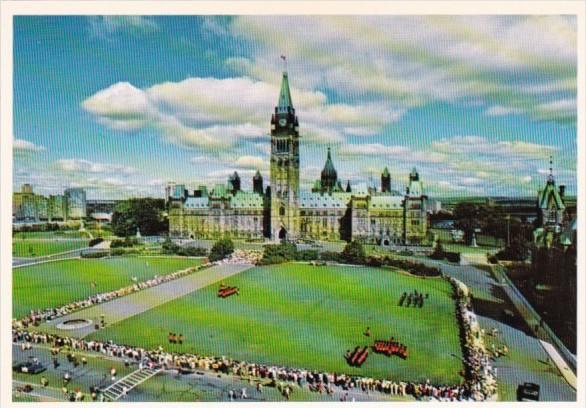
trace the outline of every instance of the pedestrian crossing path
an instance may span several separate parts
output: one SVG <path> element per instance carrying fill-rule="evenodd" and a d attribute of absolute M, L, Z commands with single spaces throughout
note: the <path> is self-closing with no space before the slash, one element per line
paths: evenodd
<path fill-rule="evenodd" d="M 104 401 L 116 401 L 126 395 L 129 391 L 153 377 L 161 371 L 161 368 L 155 369 L 145 368 L 141 368 L 125 376 L 102 391 Z"/>

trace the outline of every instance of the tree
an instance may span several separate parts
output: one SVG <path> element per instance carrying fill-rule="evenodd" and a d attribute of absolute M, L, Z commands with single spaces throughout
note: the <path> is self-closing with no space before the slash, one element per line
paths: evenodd
<path fill-rule="evenodd" d="M 531 243 L 526 240 L 516 238 L 511 241 L 510 245 L 506 247 L 502 250 L 496 254 L 498 259 L 515 261 L 525 261 L 529 257 L 531 250 Z"/>
<path fill-rule="evenodd" d="M 342 258 L 345 262 L 353 264 L 364 264 L 366 260 L 366 254 L 364 249 L 361 243 L 355 240 L 347 243 L 342 253 Z"/>
<path fill-rule="evenodd" d="M 228 238 L 224 238 L 215 242 L 213 246 L 210 251 L 209 258 L 210 262 L 221 260 L 233 253 L 234 249 L 234 245 L 232 241 Z"/>
<path fill-rule="evenodd" d="M 116 206 L 112 216 L 112 231 L 118 236 L 128 236 L 135 235 L 139 228 L 142 235 L 157 235 L 168 231 L 168 221 L 163 216 L 163 211 L 165 207 L 164 200 L 160 199 L 146 198 L 141 198 L 137 199 L 131 199 L 120 202 Z"/>

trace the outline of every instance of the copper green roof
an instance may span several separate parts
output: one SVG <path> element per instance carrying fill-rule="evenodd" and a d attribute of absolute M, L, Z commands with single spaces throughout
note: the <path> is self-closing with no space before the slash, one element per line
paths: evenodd
<path fill-rule="evenodd" d="M 289 109 L 293 109 L 293 107 L 288 78 L 287 72 L 283 72 L 283 76 L 281 86 L 277 108 L 277 112 L 288 112 Z"/>
<path fill-rule="evenodd" d="M 544 189 L 540 190 L 538 198 L 539 202 L 539 207 L 542 209 L 546 209 L 550 208 L 550 203 L 555 204 L 558 210 L 565 209 L 565 206 L 553 179 L 549 179 Z"/>
<path fill-rule="evenodd" d="M 324 168 L 322 172 L 322 178 L 325 177 L 330 178 L 334 180 L 334 183 L 337 179 L 337 173 L 334 167 L 331 157 L 331 151 L 329 147 L 328 148 L 327 159 Z"/>

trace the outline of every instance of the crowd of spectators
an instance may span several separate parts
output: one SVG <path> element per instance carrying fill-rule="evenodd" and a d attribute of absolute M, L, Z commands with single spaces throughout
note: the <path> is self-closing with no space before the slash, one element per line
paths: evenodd
<path fill-rule="evenodd" d="M 464 355 L 463 361 L 465 365 L 466 377 L 471 386 L 475 400 L 484 400 L 496 394 L 497 388 L 495 376 L 495 371 L 491 363 L 491 354 L 487 349 L 484 342 L 483 331 L 480 326 L 476 315 L 472 309 L 470 293 L 466 285 L 452 277 L 448 278 L 454 288 L 457 299 L 457 314 L 462 330 L 463 351 Z"/>
<path fill-rule="evenodd" d="M 23 344 L 29 349 L 31 344 L 49 344 L 56 349 L 75 350 L 94 352 L 134 362 L 141 368 L 145 367 L 184 371 L 207 370 L 251 379 L 264 380 L 266 386 L 274 386 L 287 391 L 287 398 L 292 390 L 291 384 L 307 388 L 311 391 L 332 394 L 336 388 L 343 393 L 350 390 L 360 390 L 367 393 L 373 391 L 404 397 L 411 396 L 419 400 L 458 401 L 481 401 L 492 397 L 496 392 L 496 382 L 490 362 L 490 354 L 485 348 L 481 330 L 472 308 L 468 288 L 461 282 L 451 277 L 447 278 L 454 287 L 457 300 L 457 314 L 462 327 L 465 373 L 465 381 L 457 385 L 432 384 L 429 380 L 422 383 L 405 382 L 400 380 L 376 379 L 357 376 L 243 362 L 224 357 L 210 357 L 193 354 L 165 352 L 162 346 L 154 350 L 100 341 L 79 339 L 38 332 L 29 330 L 28 326 L 44 320 L 60 317 L 86 307 L 182 277 L 207 265 L 200 266 L 153 278 L 118 290 L 97 295 L 65 306 L 33 312 L 22 320 L 14 320 L 12 327 L 13 342 Z M 211 264 L 256 263 L 263 254 L 257 251 L 237 251 L 230 257 Z"/>
<path fill-rule="evenodd" d="M 137 364 L 139 368 L 162 368 L 166 370 L 177 370 L 185 373 L 203 370 L 235 376 L 245 379 L 256 380 L 269 387 L 276 387 L 288 396 L 293 390 L 295 385 L 301 388 L 306 387 L 311 391 L 333 395 L 334 391 L 345 392 L 355 390 L 365 392 L 380 392 L 400 397 L 412 397 L 419 400 L 461 401 L 482 400 L 487 396 L 482 394 L 483 388 L 476 387 L 470 381 L 456 386 L 444 385 L 435 385 L 427 381 L 423 383 L 406 382 L 397 380 L 377 379 L 341 374 L 244 362 L 224 357 L 210 357 L 193 354 L 165 352 L 162 346 L 154 350 L 93 340 L 86 340 L 30 331 L 20 328 L 12 328 L 13 343 L 25 344 L 28 349 L 34 344 L 49 344 L 54 350 L 69 352 L 74 350 L 84 352 L 93 352 L 120 359 Z"/>

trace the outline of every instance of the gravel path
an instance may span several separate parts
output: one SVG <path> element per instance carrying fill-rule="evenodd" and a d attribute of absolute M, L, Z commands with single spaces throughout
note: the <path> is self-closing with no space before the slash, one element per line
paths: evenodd
<path fill-rule="evenodd" d="M 109 325 L 126 319 L 186 295 L 192 292 L 239 273 L 240 273 L 254 266 L 245 264 L 232 265 L 226 264 L 211 267 L 178 279 L 100 304 L 42 324 L 37 330 L 72 337 L 82 338 L 96 331 L 93 324 L 85 327 L 73 330 L 59 330 L 56 326 L 64 321 L 78 319 L 89 319 L 95 323 L 100 321 L 100 316 L 105 314 L 105 323 Z"/>

